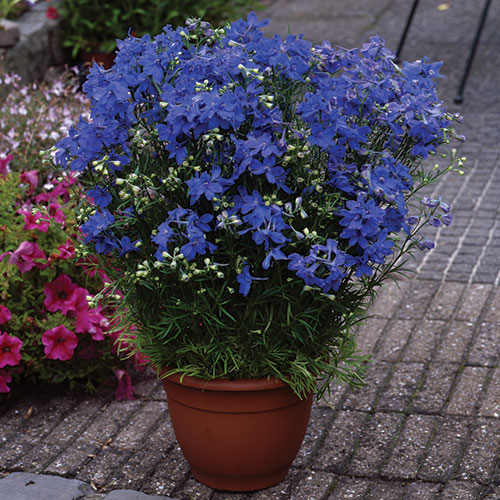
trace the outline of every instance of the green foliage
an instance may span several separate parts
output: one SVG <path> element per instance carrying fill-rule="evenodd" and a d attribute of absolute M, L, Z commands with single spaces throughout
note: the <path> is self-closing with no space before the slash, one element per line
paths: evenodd
<path fill-rule="evenodd" d="M 62 27 L 63 46 L 71 50 L 72 57 L 76 58 L 80 54 L 86 52 L 112 52 L 116 47 L 116 40 L 125 38 L 130 29 L 135 36 L 141 36 L 148 33 L 153 34 L 159 33 L 166 23 L 176 27 L 183 24 L 187 18 L 196 17 L 201 17 L 216 24 L 222 24 L 227 20 L 233 20 L 240 14 L 253 8 L 259 7 L 256 0 L 130 0 L 102 2 L 98 0 L 62 0 L 59 10 L 62 16 L 61 29 Z"/>
<path fill-rule="evenodd" d="M 24 2 L 23 0 L 0 0 L 0 18 L 7 19 L 11 19 L 16 18 L 19 14 L 23 12 Z"/>

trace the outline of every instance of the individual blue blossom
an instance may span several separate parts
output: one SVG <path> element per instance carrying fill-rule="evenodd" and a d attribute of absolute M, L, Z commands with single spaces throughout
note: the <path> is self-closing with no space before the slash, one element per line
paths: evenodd
<path fill-rule="evenodd" d="M 432 216 L 430 217 L 428 222 L 431 226 L 435 227 L 439 227 L 441 226 L 441 222 L 439 218 L 437 217 Z"/>
<path fill-rule="evenodd" d="M 216 166 L 212 169 L 212 173 L 211 175 L 206 172 L 202 172 L 201 174 L 195 173 L 194 177 L 186 181 L 189 188 L 190 200 L 190 204 L 193 205 L 203 196 L 209 201 L 216 197 L 216 195 L 221 194 L 224 190 L 224 179 L 220 178 L 221 171 L 220 167 Z"/>
<path fill-rule="evenodd" d="M 272 260 L 286 260 L 287 256 L 285 255 L 281 249 L 283 245 L 280 245 L 280 246 L 273 248 L 269 250 L 262 264 L 263 269 L 269 269 L 271 265 Z"/>
<path fill-rule="evenodd" d="M 97 252 L 107 254 L 119 248 L 119 245 L 110 228 L 114 222 L 114 216 L 107 210 L 103 208 L 102 212 L 97 212 L 89 217 L 89 219 L 81 226 L 81 230 L 84 236 L 84 243 L 87 244 L 94 243 Z"/>
<path fill-rule="evenodd" d="M 434 248 L 435 247 L 435 243 L 432 241 L 426 238 L 424 238 L 417 243 L 417 247 L 421 250 L 430 250 Z"/>
<path fill-rule="evenodd" d="M 449 226 L 452 222 L 452 215 L 451 213 L 447 213 L 441 216 L 441 221 L 445 226 Z"/>
<path fill-rule="evenodd" d="M 384 210 L 377 206 L 373 199 L 366 200 L 360 193 L 356 201 L 350 200 L 346 202 L 346 208 L 338 211 L 342 217 L 339 222 L 345 228 L 340 234 L 341 237 L 349 240 L 349 246 L 359 245 L 362 249 L 368 247 L 368 239 L 376 236 L 385 215 Z"/>
<path fill-rule="evenodd" d="M 245 265 L 241 273 L 238 274 L 236 278 L 239 284 L 240 284 L 239 289 L 239 293 L 243 295 L 243 296 L 247 296 L 250 290 L 251 285 L 252 281 L 259 280 L 264 280 L 268 278 L 261 278 L 255 277 L 250 275 L 250 269 L 249 265 Z"/>
<path fill-rule="evenodd" d="M 112 196 L 106 188 L 102 188 L 96 185 L 96 188 L 88 190 L 88 194 L 99 207 L 104 208 L 110 204 L 112 200 Z"/>
<path fill-rule="evenodd" d="M 369 261 L 378 264 L 384 264 L 386 257 L 392 254 L 393 247 L 395 243 L 389 236 L 388 231 L 385 229 L 378 233 L 377 238 L 371 241 L 368 247 L 364 251 L 364 255 L 368 257 Z"/>
<path fill-rule="evenodd" d="M 177 234 L 179 234 L 170 227 L 170 222 L 168 219 L 157 227 L 157 234 L 151 237 L 152 241 L 158 245 L 164 250 L 168 249 L 168 244 L 171 238 Z"/>
<path fill-rule="evenodd" d="M 137 246 L 138 240 L 134 242 L 132 242 L 128 236 L 123 236 L 120 241 L 119 244 L 120 244 L 120 248 L 119 257 L 121 257 L 131 252 L 136 252 L 140 250 Z"/>
<path fill-rule="evenodd" d="M 319 277 L 315 274 L 320 265 L 315 258 L 314 253 L 304 256 L 297 253 L 292 253 L 288 255 L 289 263 L 287 267 L 290 270 L 295 271 L 296 275 L 304 281 L 307 286 L 317 286 L 321 288 L 324 286 L 324 280 Z"/>
<path fill-rule="evenodd" d="M 217 248 L 216 245 L 208 241 L 205 236 L 204 232 L 192 226 L 187 236 L 189 238 L 188 242 L 181 246 L 181 252 L 188 261 L 193 260 L 196 255 L 204 255 L 207 251 L 211 253 Z"/>
<path fill-rule="evenodd" d="M 88 219 L 81 227 L 82 232 L 85 236 L 84 242 L 87 243 L 94 240 L 98 237 L 110 227 L 114 222 L 114 217 L 107 209 L 103 209 L 101 212 L 97 212 L 89 217 Z"/>

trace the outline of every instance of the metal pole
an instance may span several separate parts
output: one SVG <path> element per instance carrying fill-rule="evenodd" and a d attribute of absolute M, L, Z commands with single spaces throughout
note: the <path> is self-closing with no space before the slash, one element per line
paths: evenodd
<path fill-rule="evenodd" d="M 418 6 L 419 0 L 414 0 L 411 10 L 407 19 L 406 24 L 399 43 L 397 49 L 395 53 L 395 61 L 398 62 L 400 61 L 400 55 L 402 51 L 406 38 L 408 31 L 410 27 L 416 10 Z"/>
<path fill-rule="evenodd" d="M 458 91 L 457 95 L 454 100 L 455 103 L 459 104 L 463 102 L 463 93 L 467 80 L 475 55 L 476 51 L 479 41 L 487 16 L 491 0 L 486 0 L 476 32 L 475 37 L 472 44 L 469 55 L 462 78 Z"/>

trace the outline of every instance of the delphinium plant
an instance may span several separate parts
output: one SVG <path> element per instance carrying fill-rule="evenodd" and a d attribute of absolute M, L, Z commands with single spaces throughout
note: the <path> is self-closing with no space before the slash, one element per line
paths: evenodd
<path fill-rule="evenodd" d="M 16 380 L 50 384 L 65 383 L 71 387 L 94 389 L 110 376 L 118 379 L 117 398 L 132 398 L 132 384 L 125 364 L 117 355 L 113 335 L 105 335 L 111 324 L 105 309 L 98 304 L 90 308 L 87 298 L 100 291 L 108 279 L 104 273 L 96 273 L 90 269 L 88 259 L 82 259 L 74 248 L 80 232 L 75 223 L 75 202 L 70 199 L 70 190 L 78 192 L 76 174 L 57 176 L 43 164 L 39 154 L 40 149 L 67 133 L 71 120 L 88 109 L 88 103 L 75 89 L 74 81 L 66 75 L 47 86 L 23 85 L 16 75 L 2 75 L 2 96 L 0 104 L 0 270 L 2 277 L 0 284 L 0 393 L 8 393 Z"/>
<path fill-rule="evenodd" d="M 125 333 L 120 337 L 148 357 L 162 375 L 178 373 L 205 379 L 273 376 L 288 383 L 299 396 L 314 390 L 319 377 L 319 394 L 336 378 L 357 386 L 362 380 L 353 327 L 364 317 L 377 289 L 389 278 L 397 279 L 407 257 L 417 249 L 433 246 L 425 237 L 425 226 L 451 223 L 450 207 L 442 200 L 422 197 L 420 189 L 461 166 L 462 159 L 451 153 L 445 166 L 427 167 L 440 145 L 454 139 L 453 116 L 445 111 L 435 92 L 440 64 L 424 60 L 397 65 L 382 39 L 375 37 L 359 49 L 348 50 L 325 43 L 315 46 L 298 36 L 265 38 L 261 30 L 266 24 L 253 15 L 216 30 L 203 21 L 190 22 L 183 28 L 166 27 L 158 36 L 128 37 L 119 43 L 114 67 L 107 71 L 93 67 L 84 88 L 91 101 L 91 119 L 82 118 L 56 146 L 55 163 L 76 173 L 88 192 L 78 211 L 87 252 L 99 255 L 99 269 L 106 271 L 123 294 L 121 318 L 138 326 L 133 339 Z"/>

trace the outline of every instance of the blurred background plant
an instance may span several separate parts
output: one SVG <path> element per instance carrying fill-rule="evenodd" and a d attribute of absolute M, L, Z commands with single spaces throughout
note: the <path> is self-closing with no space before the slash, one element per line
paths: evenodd
<path fill-rule="evenodd" d="M 30 7 L 29 1 L 21 0 L 0 0 L 0 19 L 15 19 L 18 17 Z"/>
<path fill-rule="evenodd" d="M 0 267 L 2 278 L 0 285 L 0 394 L 10 392 L 10 383 L 20 379 L 53 384 L 66 383 L 70 386 L 93 390 L 109 377 L 118 379 L 116 398 L 132 398 L 131 380 L 124 363 L 116 354 L 114 344 L 115 336 L 104 334 L 110 325 L 105 311 L 98 304 L 91 308 L 86 300 L 102 289 L 106 276 L 102 273 L 93 273 L 75 251 L 74 244 L 80 234 L 75 225 L 75 206 L 70 192 L 78 189 L 77 177 L 56 178 L 45 166 L 39 155 L 40 150 L 46 149 L 67 132 L 70 123 L 82 113 L 87 114 L 88 102 L 78 91 L 77 75 L 73 72 L 67 72 L 50 84 L 22 86 L 17 75 L 1 75 L 0 111 Z"/>
<path fill-rule="evenodd" d="M 88 101 L 78 90 L 77 68 L 73 68 L 70 72 L 65 72 L 56 78 L 50 83 L 41 84 L 37 83 L 23 84 L 20 77 L 15 74 L 0 74 L 0 153 L 5 155 L 9 154 L 13 156 L 11 167 L 18 170 L 40 168 L 40 162 L 39 152 L 51 147 L 53 143 L 66 134 L 75 117 L 88 112 Z"/>
<path fill-rule="evenodd" d="M 98 52 L 110 53 L 116 49 L 116 39 L 124 39 L 130 29 L 134 35 L 141 36 L 147 33 L 155 34 L 159 33 L 165 24 L 170 24 L 174 27 L 184 24 L 187 18 L 196 17 L 201 17 L 213 24 L 223 24 L 228 20 L 234 20 L 244 12 L 258 7 L 258 0 L 129 0 L 102 2 L 98 0 L 62 0 L 59 7 L 61 18 L 62 42 L 64 47 L 71 51 L 71 56 L 75 59 L 83 53 Z"/>

